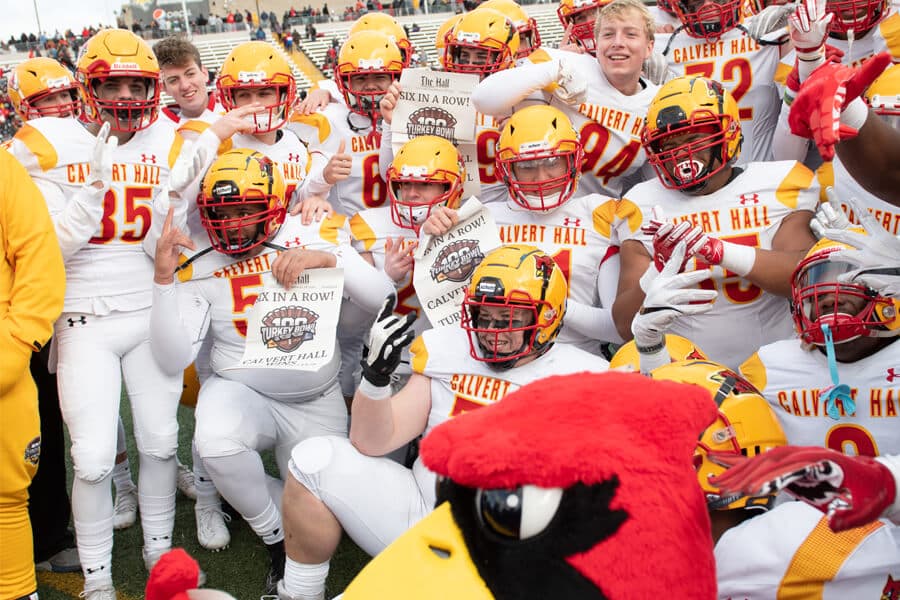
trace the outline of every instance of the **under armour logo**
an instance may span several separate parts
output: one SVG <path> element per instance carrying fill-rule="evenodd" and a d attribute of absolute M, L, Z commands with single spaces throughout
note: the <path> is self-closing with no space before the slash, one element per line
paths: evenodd
<path fill-rule="evenodd" d="M 300 162 L 301 157 L 299 154 L 289 153 L 288 156 L 288 161 L 293 162 Z"/>
<path fill-rule="evenodd" d="M 739 197 L 739 202 L 741 205 L 752 204 L 758 204 L 760 200 L 759 199 L 759 195 L 756 193 L 752 193 L 750 194 L 741 194 Z"/>
<path fill-rule="evenodd" d="M 886 380 L 890 383 L 894 381 L 896 379 L 900 378 L 900 374 L 896 373 L 894 368 L 892 367 L 893 368 L 888 368 L 887 371 Z"/>
<path fill-rule="evenodd" d="M 292 239 L 294 240 L 289 240 L 285 241 L 284 245 L 287 249 L 288 248 L 296 246 L 300 246 L 303 244 L 302 243 L 299 237 L 296 237 Z"/>
<path fill-rule="evenodd" d="M 141 158 L 142 162 L 146 163 L 149 162 L 156 164 L 156 155 L 154 154 L 149 155 L 145 154 L 141 154 Z"/>
<path fill-rule="evenodd" d="M 73 328 L 77 324 L 86 325 L 87 321 L 86 322 L 86 317 L 83 315 L 77 319 L 67 318 L 68 326 Z"/>
<path fill-rule="evenodd" d="M 579 218 L 575 218 L 565 217 L 563 220 L 563 225 L 567 227 L 572 226 L 576 227 L 580 227 L 581 219 Z"/>
<path fill-rule="evenodd" d="M 104 570 L 106 566 L 99 566 L 101 567 L 94 568 L 86 567 L 85 570 L 87 574 L 93 574 Z"/>

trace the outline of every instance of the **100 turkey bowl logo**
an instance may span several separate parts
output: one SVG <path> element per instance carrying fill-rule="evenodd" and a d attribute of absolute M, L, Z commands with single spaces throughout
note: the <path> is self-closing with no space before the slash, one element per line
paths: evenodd
<path fill-rule="evenodd" d="M 269 348 L 276 348 L 286 353 L 293 351 L 303 343 L 313 339 L 316 333 L 316 321 L 320 318 L 318 314 L 304 307 L 295 306 L 281 307 L 271 311 L 262 318 L 260 330 L 262 341 Z"/>
<path fill-rule="evenodd" d="M 436 282 L 440 283 L 446 280 L 453 282 L 466 282 L 474 270 L 484 259 L 484 254 L 480 249 L 478 240 L 458 240 L 447 245 L 442 248 L 430 270 L 431 277 Z"/>

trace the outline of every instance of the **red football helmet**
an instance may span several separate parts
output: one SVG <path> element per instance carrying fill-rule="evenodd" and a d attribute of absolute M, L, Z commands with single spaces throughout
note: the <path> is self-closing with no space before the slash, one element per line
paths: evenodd
<path fill-rule="evenodd" d="M 884 16 L 888 14 L 890 7 L 890 0 L 828 0 L 826 10 L 834 15 L 830 28 L 830 32 L 846 35 L 849 31 L 853 31 L 854 37 L 859 38 L 878 24 Z"/>
<path fill-rule="evenodd" d="M 609 3 L 609 0 L 560 0 L 557 15 L 564 29 L 571 24 L 571 35 L 584 50 L 593 55 L 596 49 L 596 43 L 594 31 L 597 16 L 601 7 Z"/>
<path fill-rule="evenodd" d="M 822 326 L 826 324 L 830 327 L 834 344 L 847 342 L 860 337 L 894 337 L 900 327 L 900 300 L 884 297 L 863 285 L 851 283 L 837 283 L 837 275 L 856 269 L 854 264 L 829 259 L 830 253 L 850 247 L 823 237 L 811 248 L 804 259 L 799 263 L 792 276 L 792 313 L 797 332 L 805 342 L 823 346 L 825 342 Z"/>
<path fill-rule="evenodd" d="M 692 37 L 715 41 L 725 33 L 734 28 L 741 22 L 743 0 L 670 0 L 671 11 L 675 14 L 684 26 L 687 34 Z"/>

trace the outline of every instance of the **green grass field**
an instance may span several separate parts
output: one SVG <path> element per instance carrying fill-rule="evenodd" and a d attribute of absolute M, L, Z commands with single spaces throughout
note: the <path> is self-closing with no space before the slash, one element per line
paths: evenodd
<path fill-rule="evenodd" d="M 231 544 L 226 550 L 216 553 L 205 550 L 196 542 L 193 501 L 178 493 L 173 546 L 183 547 L 198 561 L 208 577 L 206 586 L 227 591 L 239 600 L 257 600 L 264 592 L 265 579 L 268 571 L 268 555 L 262 543 L 243 520 L 235 519 L 230 524 Z M 142 599 L 147 576 L 141 556 L 142 538 L 139 518 L 137 523 L 129 529 L 115 532 L 113 559 L 113 574 L 119 600 Z M 332 563 L 328 584 L 329 594 L 336 594 L 342 590 L 369 558 L 349 540 L 345 537 Z M 39 594 L 42 600 L 57 600 L 77 598 L 84 586 L 81 574 L 64 574 L 38 573 Z M 190 441 L 193 430 L 193 410 L 182 406 L 178 415 L 180 426 L 178 457 L 186 464 L 190 464 Z M 131 417 L 127 400 L 122 400 L 122 414 L 129 437 L 128 452 L 135 480 L 137 476 L 137 454 L 131 435 Z M 273 456 L 264 454 L 264 461 L 270 474 L 277 475 Z M 71 464 L 68 473 L 71 490 Z"/>

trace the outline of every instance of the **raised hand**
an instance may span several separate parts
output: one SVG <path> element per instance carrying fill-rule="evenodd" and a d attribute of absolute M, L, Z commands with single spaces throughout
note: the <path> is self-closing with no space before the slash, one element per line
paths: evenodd
<path fill-rule="evenodd" d="M 418 244 L 417 241 L 407 241 L 399 237 L 395 239 L 388 237 L 385 242 L 384 248 L 385 252 L 384 272 L 390 277 L 393 282 L 398 283 L 404 280 L 411 271 L 414 264 L 413 253 Z"/>
<path fill-rule="evenodd" d="M 428 218 L 422 226 L 422 231 L 427 234 L 440 236 L 445 234 L 452 227 L 459 222 L 458 211 L 444 206 L 438 206 L 433 208 Z"/>
<path fill-rule="evenodd" d="M 192 250 L 196 249 L 194 242 L 185 234 L 173 225 L 174 207 L 170 206 L 163 226 L 162 233 L 157 243 L 154 264 L 154 282 L 161 285 L 167 285 L 174 282 L 174 274 L 178 265 L 180 256 L 183 248 Z"/>
<path fill-rule="evenodd" d="M 394 81 L 389 87 L 380 100 L 379 106 L 384 124 L 389 125 L 391 124 L 393 112 L 396 107 L 399 100 L 402 89 L 398 81 Z"/>
<path fill-rule="evenodd" d="M 414 333 L 411 328 L 417 314 L 411 312 L 403 316 L 395 315 L 393 311 L 397 298 L 395 293 L 387 297 L 377 318 L 371 329 L 363 351 L 363 357 L 361 361 L 362 375 L 368 382 L 377 387 L 384 387 L 390 384 L 390 376 L 396 369 L 400 362 L 403 349 L 413 341 Z"/>
<path fill-rule="evenodd" d="M 770 33 L 784 29 L 788 24 L 789 16 L 793 14 L 797 7 L 793 2 L 787 4 L 771 5 L 766 7 L 746 22 L 746 28 L 749 36 L 757 40 Z"/>
<path fill-rule="evenodd" d="M 796 51 L 798 59 L 802 61 L 811 61 L 824 56 L 823 51 L 832 19 L 834 14 L 826 11 L 827 0 L 801 0 L 787 20 L 789 25 L 790 37 Z M 776 7 L 768 7 L 765 11 Z"/>
<path fill-rule="evenodd" d="M 90 172 L 86 180 L 85 185 L 90 186 L 96 189 L 102 189 L 109 186 L 112 179 L 112 172 L 113 156 L 118 145 L 118 138 L 114 136 L 109 139 L 110 126 L 109 122 L 104 122 L 99 131 L 96 137 L 90 164 Z"/>
<path fill-rule="evenodd" d="M 674 250 L 679 242 L 684 241 L 686 248 L 681 265 L 678 270 L 683 270 L 688 260 L 695 256 L 707 242 L 709 238 L 700 228 L 692 226 L 689 222 L 683 221 L 677 224 L 665 220 L 661 207 L 654 207 L 653 216 L 647 225 L 642 226 L 641 230 L 644 234 L 653 236 L 652 244 L 654 250 L 653 261 L 657 271 L 662 271 L 664 266 L 669 263 Z"/>
<path fill-rule="evenodd" d="M 306 98 L 302 100 L 297 100 L 294 105 L 293 110 L 300 115 L 308 115 L 326 107 L 331 101 L 331 96 L 328 91 L 320 89 L 308 91 Z"/>
<path fill-rule="evenodd" d="M 771 494 L 782 490 L 827 514 L 830 527 L 837 532 L 867 524 L 878 518 L 896 499 L 896 483 L 889 469 L 871 457 L 848 456 L 824 447 L 807 447 L 781 446 L 749 459 L 732 453 L 709 453 L 710 460 L 729 468 L 722 474 L 711 479 L 711 483 L 721 489 L 722 494 L 741 493 L 754 496 Z"/>
<path fill-rule="evenodd" d="M 560 58 L 557 76 L 557 86 L 553 93 L 561 100 L 567 104 L 572 105 L 577 105 L 585 100 L 587 89 L 587 81 L 576 70 L 574 65 L 569 61 L 564 58 Z"/>
<path fill-rule="evenodd" d="M 346 153 L 346 140 L 341 138 L 337 152 L 330 158 L 324 169 L 323 176 L 327 184 L 332 185 L 349 177 L 353 160 L 352 155 Z"/>
<path fill-rule="evenodd" d="M 641 287 L 646 293 L 641 309 L 632 322 L 632 330 L 635 342 L 639 349 L 656 347 L 663 343 L 665 334 L 680 316 L 702 314 L 712 309 L 712 302 L 718 294 L 715 290 L 697 289 L 695 285 L 709 277 L 709 273 L 704 270 L 680 273 L 680 267 L 685 261 L 686 243 L 681 241 L 676 244 L 669 260 L 659 272 L 652 263 L 641 280 Z"/>

